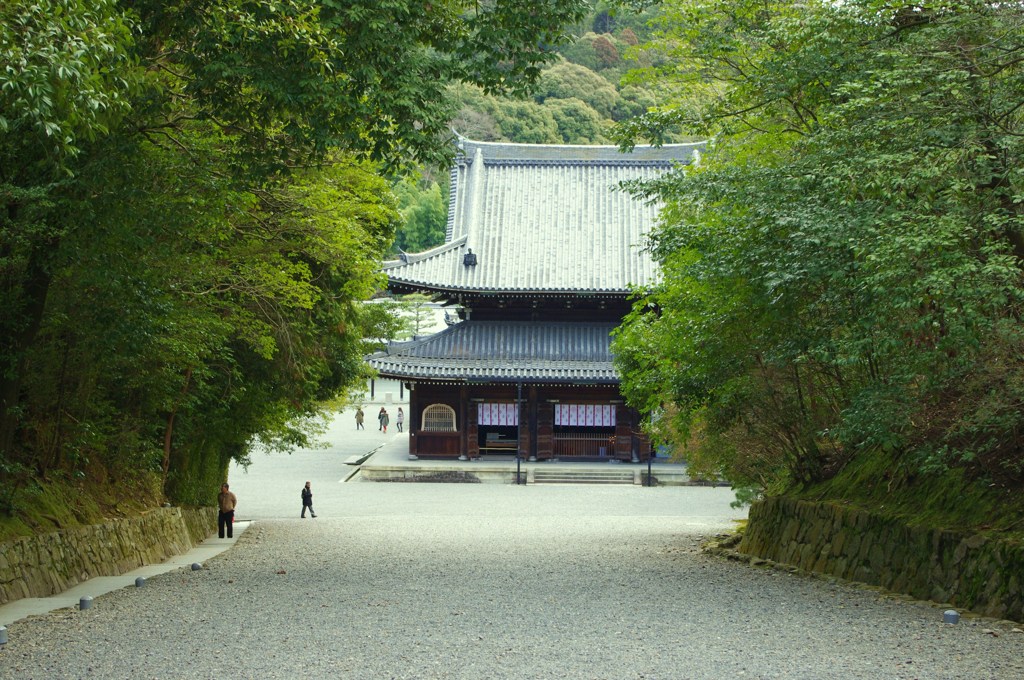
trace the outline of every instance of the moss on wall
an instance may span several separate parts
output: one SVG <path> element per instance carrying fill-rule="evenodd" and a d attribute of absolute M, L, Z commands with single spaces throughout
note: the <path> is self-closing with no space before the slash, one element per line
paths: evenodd
<path fill-rule="evenodd" d="M 211 535 L 216 526 L 216 510 L 212 508 L 159 508 L 135 517 L 16 539 L 0 544 L 0 604 L 26 597 L 44 597 L 58 593 L 90 578 L 123 574 L 141 566 L 158 563 L 187 551 Z"/>
<path fill-rule="evenodd" d="M 751 508 L 748 526 L 739 547 L 741 553 L 797 566 L 803 569 L 879 586 L 916 597 L 946 603 L 989 616 L 1024 621 L 1024 545 L 1012 539 L 968 531 L 952 530 L 909 524 L 904 520 L 829 501 L 810 501 L 784 497 L 771 497 L 757 503 Z"/>

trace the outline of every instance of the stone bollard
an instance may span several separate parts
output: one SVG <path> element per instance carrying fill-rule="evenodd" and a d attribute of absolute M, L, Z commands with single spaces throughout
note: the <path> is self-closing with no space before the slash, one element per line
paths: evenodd
<path fill-rule="evenodd" d="M 946 610 L 943 614 L 943 619 L 944 623 L 955 624 L 959 622 L 960 618 L 960 614 L 955 610 Z"/>
<path fill-rule="evenodd" d="M 92 607 L 93 598 L 90 596 L 85 596 L 80 599 L 80 610 L 84 610 L 89 609 Z"/>
<path fill-rule="evenodd" d="M 139 588 L 143 587 L 146 583 L 146 579 L 145 578 L 140 576 L 135 579 L 135 585 L 138 589 Z"/>
<path fill-rule="evenodd" d="M 191 566 L 192 571 L 197 571 L 202 569 L 202 565 L 199 563 L 193 563 Z"/>
<path fill-rule="evenodd" d="M 0 626 L 0 646 L 5 645 L 8 641 L 8 632 L 6 626 Z"/>

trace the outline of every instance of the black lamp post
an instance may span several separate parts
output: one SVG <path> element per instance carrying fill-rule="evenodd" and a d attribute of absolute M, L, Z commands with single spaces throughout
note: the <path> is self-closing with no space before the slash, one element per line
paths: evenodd
<path fill-rule="evenodd" d="M 516 465 L 516 484 L 519 485 L 523 483 L 520 470 L 521 464 L 521 439 L 522 415 L 521 411 L 522 393 L 522 383 L 518 381 L 517 386 L 516 415 L 517 419 Z"/>
<path fill-rule="evenodd" d="M 648 454 L 647 477 L 647 485 L 648 487 L 652 486 L 652 463 L 654 451 L 652 446 Z"/>

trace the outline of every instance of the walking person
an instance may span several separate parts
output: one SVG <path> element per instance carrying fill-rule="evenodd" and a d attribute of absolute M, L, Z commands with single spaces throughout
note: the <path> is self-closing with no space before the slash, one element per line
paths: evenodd
<path fill-rule="evenodd" d="M 379 425 L 379 430 L 386 434 L 389 421 L 389 416 L 385 408 L 382 406 L 378 415 Z"/>
<path fill-rule="evenodd" d="M 312 502 L 312 496 L 311 485 L 309 481 L 307 481 L 301 492 L 302 502 L 302 511 L 300 517 L 304 519 L 307 508 L 309 509 L 312 518 L 316 518 L 316 515 L 313 509 Z"/>
<path fill-rule="evenodd" d="M 403 432 L 404 414 L 402 407 L 398 407 L 396 418 L 396 424 L 398 432 Z"/>
<path fill-rule="evenodd" d="M 233 538 L 233 522 L 235 509 L 237 505 L 237 499 L 234 493 L 229 491 L 229 484 L 223 483 L 218 498 L 218 505 L 219 509 L 218 520 L 218 532 L 219 538 Z"/>
<path fill-rule="evenodd" d="M 363 422 L 364 424 L 364 413 L 360 406 L 355 414 L 355 418 L 357 430 L 361 430 L 364 429 Z"/>

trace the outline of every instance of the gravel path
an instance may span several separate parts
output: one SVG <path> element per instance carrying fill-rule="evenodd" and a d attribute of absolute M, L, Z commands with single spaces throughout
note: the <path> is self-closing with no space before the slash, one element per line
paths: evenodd
<path fill-rule="evenodd" d="M 336 485 L 322 493 L 316 520 L 294 517 L 257 520 L 234 547 L 196 572 L 181 570 L 151 579 L 143 589 L 127 588 L 97 598 L 89 611 L 63 610 L 10 625 L 10 642 L 0 653 L 0 678 L 509 678 L 1024 678 L 1024 636 L 990 621 L 966 620 L 954 626 L 941 623 L 941 608 L 904 602 L 848 585 L 723 561 L 699 553 L 699 537 L 726 529 L 736 513 L 727 507 L 732 495 L 726 489 L 365 483 Z"/>

